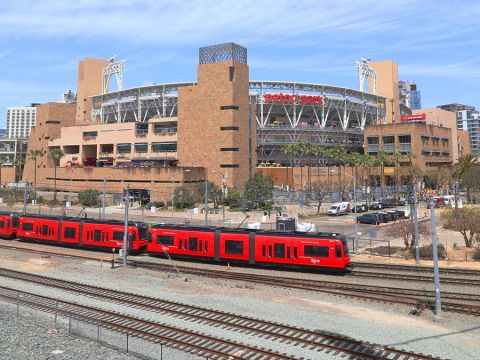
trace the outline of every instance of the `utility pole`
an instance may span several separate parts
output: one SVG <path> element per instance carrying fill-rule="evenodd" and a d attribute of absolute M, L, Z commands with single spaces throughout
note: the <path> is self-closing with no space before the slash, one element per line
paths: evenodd
<path fill-rule="evenodd" d="M 358 223 L 356 219 L 355 217 L 355 253 L 355 254 L 359 255 L 359 246 L 358 227 Z M 355 216 L 358 214 L 356 206 L 357 206 L 356 189 L 356 172 L 354 172 L 353 179 L 354 202 Z"/>
<path fill-rule="evenodd" d="M 106 180 L 104 176 L 103 181 L 103 187 L 102 204 L 102 218 L 104 219 L 106 218 L 105 211 L 105 206 L 106 188 Z"/>
<path fill-rule="evenodd" d="M 459 210 L 458 209 L 458 181 L 455 181 L 454 184 L 454 195 L 455 207 L 455 211 Z"/>
<path fill-rule="evenodd" d="M 416 186 L 417 185 L 413 184 L 413 209 L 412 218 L 414 229 L 414 235 L 415 251 L 416 263 L 417 267 L 420 263 L 419 244 L 418 222 L 417 203 L 416 189 Z"/>
<path fill-rule="evenodd" d="M 205 191 L 204 195 L 205 199 L 205 210 L 204 208 L 205 216 L 205 226 L 208 226 L 208 180 L 205 180 Z"/>
<path fill-rule="evenodd" d="M 429 206 L 431 213 L 432 242 L 432 247 L 434 266 L 434 276 L 435 298 L 435 309 L 436 307 L 435 315 L 437 318 L 441 316 L 441 303 L 440 284 L 438 263 L 438 259 L 437 238 L 436 233 L 435 214 L 434 210 L 435 202 L 432 196 L 429 200 Z"/>
<path fill-rule="evenodd" d="M 125 214 L 124 227 L 123 248 L 123 267 L 126 268 L 127 266 L 128 240 L 128 221 L 129 201 L 129 185 L 127 185 L 125 192 Z"/>
<path fill-rule="evenodd" d="M 27 213 L 27 206 L 28 190 L 28 184 L 29 183 L 25 182 L 24 191 L 24 195 L 23 212 L 25 216 Z"/>

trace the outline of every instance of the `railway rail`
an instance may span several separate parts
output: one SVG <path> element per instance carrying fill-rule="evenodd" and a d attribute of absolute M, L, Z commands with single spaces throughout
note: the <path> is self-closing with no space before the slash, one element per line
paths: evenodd
<path fill-rule="evenodd" d="M 113 330 L 154 342 L 159 343 L 212 359 L 273 359 L 286 360 L 299 358 L 288 354 L 284 354 L 268 349 L 248 345 L 216 337 L 190 330 L 171 326 L 164 324 L 94 307 L 57 299 L 17 290 L 12 288 L 0 286 L 0 299 L 46 312 L 62 316 L 71 317 L 89 323 L 100 325 L 104 328 Z"/>
<path fill-rule="evenodd" d="M 39 285 L 51 287 L 77 294 L 117 303 L 124 305 L 166 314 L 199 323 L 204 323 L 214 326 L 219 326 L 248 334 L 265 337 L 287 343 L 322 351 L 347 354 L 359 359 L 437 359 L 431 356 L 364 342 L 339 335 L 325 332 L 316 331 L 240 315 L 152 297 L 130 293 L 43 276 L 4 269 L 0 269 L 0 276 L 6 277 Z M 274 354 L 274 358 L 282 359 L 283 355 Z M 1 290 L 0 286 L 0 296 L 2 296 Z"/>
<path fill-rule="evenodd" d="M 410 306 L 420 306 L 434 310 L 434 291 L 412 289 L 356 284 L 307 279 L 302 279 L 278 276 L 271 276 L 237 272 L 229 270 L 215 270 L 176 265 L 176 269 L 185 275 L 193 275 L 225 280 L 229 281 L 233 280 L 292 289 L 326 293 L 348 297 L 360 298 L 366 300 L 400 304 Z M 480 316 L 479 295 L 453 292 L 442 292 L 442 310 L 471 315 Z M 137 267 L 157 271 L 165 271 L 172 272 L 177 271 L 170 265 L 134 260 L 130 260 L 130 264 Z"/>
<path fill-rule="evenodd" d="M 413 281 L 426 282 L 433 283 L 434 279 L 433 274 L 432 276 L 421 274 L 402 274 L 387 272 L 367 271 L 357 270 L 349 274 L 349 276 L 364 277 L 378 278 L 385 279 L 407 281 Z M 467 285 L 470 286 L 480 286 L 480 278 L 467 278 L 443 277 L 443 271 L 440 277 L 443 284 Z"/>
<path fill-rule="evenodd" d="M 271 276 L 236 272 L 222 269 L 216 270 L 180 265 L 174 267 L 170 265 L 130 259 L 129 264 L 136 267 L 155 271 L 170 272 L 178 271 L 185 275 L 191 275 L 231 281 L 233 280 L 306 291 L 327 293 L 345 297 L 351 297 L 371 301 L 399 304 L 409 306 L 415 306 L 434 310 L 434 292 L 425 290 L 399 288 L 335 282 L 331 281 L 292 278 L 279 276 Z M 442 294 L 442 310 L 476 316 L 480 316 L 480 295 L 445 291 Z M 66 254 L 49 251 L 30 249 L 8 245 L 0 245 L 2 247 L 17 250 L 35 252 L 33 253 L 57 256 L 76 257 L 74 254 Z M 81 256 L 77 257 L 101 261 L 107 261 L 105 257 Z"/>
<path fill-rule="evenodd" d="M 412 272 L 418 273 L 423 272 L 433 273 L 433 267 L 425 266 L 406 265 L 394 264 L 364 263 L 366 262 L 351 262 L 355 269 L 378 269 L 399 271 Z M 458 275 L 467 275 L 480 276 L 480 270 L 469 269 L 449 268 L 441 267 L 441 274 Z"/>

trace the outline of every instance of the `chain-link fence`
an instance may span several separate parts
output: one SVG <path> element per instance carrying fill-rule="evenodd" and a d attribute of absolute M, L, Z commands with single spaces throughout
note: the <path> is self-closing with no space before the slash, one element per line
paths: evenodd
<path fill-rule="evenodd" d="M 210 358 L 193 354 L 158 342 L 154 342 L 108 328 L 99 323 L 88 323 L 79 319 L 74 316 L 62 316 L 56 313 L 49 313 L 36 309 L 27 306 L 22 303 L 20 293 L 16 303 L 6 302 L 0 300 L 17 318 L 21 318 L 41 327 L 48 329 L 48 333 L 52 335 L 61 333 L 90 340 L 131 353 L 144 358 L 160 360 L 207 360 Z"/>

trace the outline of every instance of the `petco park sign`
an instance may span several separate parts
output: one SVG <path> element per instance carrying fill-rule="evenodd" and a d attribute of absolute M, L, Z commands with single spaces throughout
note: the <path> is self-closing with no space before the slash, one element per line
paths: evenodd
<path fill-rule="evenodd" d="M 279 93 L 275 94 L 264 94 L 264 103 L 271 103 L 294 104 L 323 104 L 324 101 L 323 96 L 315 95 L 296 95 L 294 94 L 290 95 L 288 94 Z"/>

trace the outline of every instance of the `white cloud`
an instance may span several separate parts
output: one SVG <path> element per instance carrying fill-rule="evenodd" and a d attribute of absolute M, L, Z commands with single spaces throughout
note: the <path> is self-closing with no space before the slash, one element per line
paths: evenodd
<path fill-rule="evenodd" d="M 420 76 L 427 77 L 446 78 L 469 79 L 480 79 L 480 65 L 478 57 L 466 61 L 444 64 L 430 64 L 423 62 L 407 64 L 401 64 L 399 67 L 399 72 L 401 76 Z"/>

